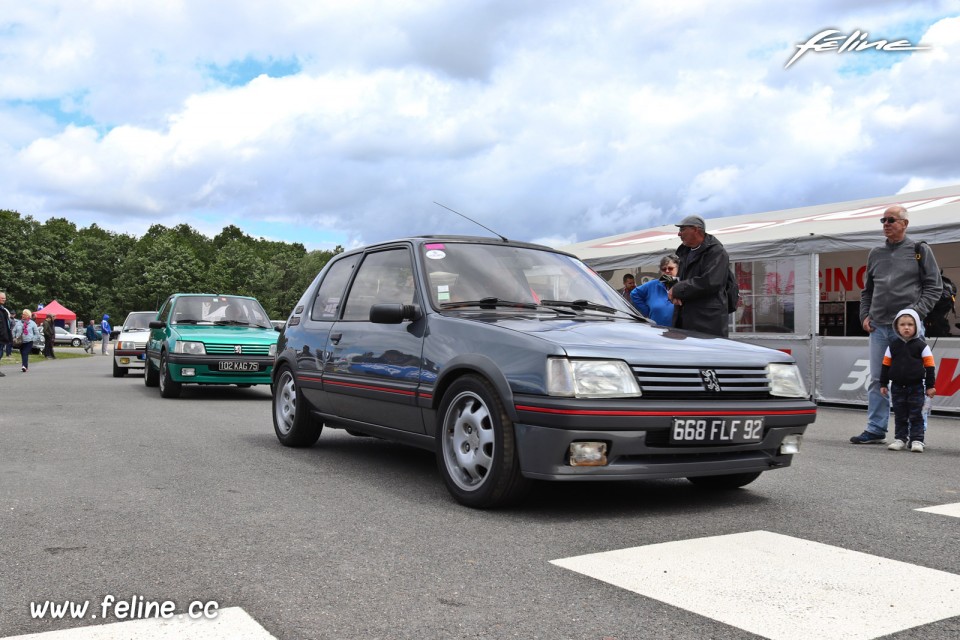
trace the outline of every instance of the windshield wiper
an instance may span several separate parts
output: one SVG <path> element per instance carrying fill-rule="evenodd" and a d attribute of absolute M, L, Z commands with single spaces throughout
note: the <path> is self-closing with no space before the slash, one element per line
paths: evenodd
<path fill-rule="evenodd" d="M 594 310 L 609 313 L 616 313 L 618 310 L 608 306 L 581 299 L 572 301 L 546 300 L 542 300 L 541 304 L 545 306 L 554 306 L 571 308 L 575 310 Z"/>
<path fill-rule="evenodd" d="M 444 309 L 449 309 L 465 307 L 476 307 L 491 309 L 501 307 L 528 309 L 534 310 L 538 308 L 538 305 L 533 303 L 507 300 L 494 297 L 486 297 L 479 300 L 450 302 L 441 303 L 439 306 Z"/>
<path fill-rule="evenodd" d="M 195 319 L 179 319 L 173 324 L 197 324 L 202 321 Z"/>
<path fill-rule="evenodd" d="M 250 323 L 244 321 L 234 320 L 218 320 L 212 324 L 220 326 L 224 325 L 247 326 L 249 326 Z"/>

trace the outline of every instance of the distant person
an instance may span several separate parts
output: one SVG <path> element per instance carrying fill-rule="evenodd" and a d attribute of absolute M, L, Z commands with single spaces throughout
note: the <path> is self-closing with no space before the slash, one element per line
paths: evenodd
<path fill-rule="evenodd" d="M 44 358 L 55 359 L 54 346 L 56 334 L 55 327 L 55 314 L 48 314 L 45 319 L 42 325 L 42 331 L 44 339 L 44 343 L 43 354 Z"/>
<path fill-rule="evenodd" d="M 25 374 L 29 369 L 29 358 L 34 342 L 40 339 L 40 331 L 33 319 L 30 309 L 23 309 L 20 321 L 15 321 L 13 328 L 13 339 L 15 343 L 19 341 L 18 347 L 20 351 L 22 364 L 21 371 Z"/>
<path fill-rule="evenodd" d="M 94 344 L 97 340 L 97 338 L 94 319 L 90 319 L 85 329 L 85 334 L 87 342 L 84 346 L 84 350 L 88 352 L 89 354 L 94 355 Z"/>
<path fill-rule="evenodd" d="M 679 267 L 679 257 L 673 253 L 662 258 L 659 265 L 660 277 L 649 281 L 640 286 L 635 288 L 631 294 L 631 302 L 643 315 L 651 319 L 658 325 L 670 327 L 673 323 L 674 307 L 668 296 L 668 288 L 673 286 L 677 282 L 676 278 Z"/>
<path fill-rule="evenodd" d="M 105 313 L 102 318 L 101 327 L 102 334 L 101 343 L 101 354 L 107 354 L 112 330 L 109 320 L 110 316 Z"/>
<path fill-rule="evenodd" d="M 931 348 L 919 337 L 920 317 L 913 309 L 904 309 L 897 313 L 893 326 L 898 338 L 893 340 L 887 348 L 883 357 L 880 376 L 880 391 L 884 398 L 892 397 L 892 406 L 895 417 L 895 438 L 887 449 L 898 451 L 909 447 L 910 451 L 922 453 L 924 449 L 924 424 L 923 409 L 926 397 L 931 399 L 936 395 L 935 382 L 935 363 Z"/>
<path fill-rule="evenodd" d="M 629 302 L 631 301 L 631 295 L 636 287 L 635 275 L 628 273 L 622 277 L 623 287 L 617 291 L 623 298 Z"/>
<path fill-rule="evenodd" d="M 9 311 L 5 306 L 6 300 L 6 293 L 0 290 L 0 359 L 4 358 L 4 354 L 9 357 L 12 353 L 13 344 L 13 336 L 12 317 Z M 0 377 L 6 376 L 1 371 Z"/>
<path fill-rule="evenodd" d="M 668 290 L 668 298 L 675 307 L 673 327 L 696 331 L 726 338 L 729 332 L 726 289 L 729 272 L 729 257 L 721 242 L 705 232 L 705 223 L 702 217 L 695 215 L 686 216 L 677 226 L 682 243 L 675 254 L 679 257 L 678 283 Z"/>
<path fill-rule="evenodd" d="M 899 338 L 892 327 L 897 311 L 907 308 L 913 309 L 922 318 L 926 316 L 940 298 L 942 283 L 937 263 L 931 248 L 925 243 L 916 243 L 905 234 L 909 223 L 907 209 L 897 204 L 886 209 L 881 220 L 886 241 L 882 246 L 873 248 L 867 257 L 866 281 L 862 291 L 859 316 L 863 329 L 869 333 L 870 380 L 866 429 L 860 435 L 849 438 L 853 444 L 884 444 L 889 420 L 890 406 L 880 389 L 880 378 L 883 356 L 888 346 Z M 917 330 L 923 338 L 922 324 Z"/>

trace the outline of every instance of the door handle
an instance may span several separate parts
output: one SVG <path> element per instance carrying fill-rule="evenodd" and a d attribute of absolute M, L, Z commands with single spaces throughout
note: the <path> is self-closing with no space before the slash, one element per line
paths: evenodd
<path fill-rule="evenodd" d="M 342 337 L 342 333 L 336 332 L 338 333 L 331 333 L 330 336 L 330 340 L 333 344 L 337 345 Z"/>

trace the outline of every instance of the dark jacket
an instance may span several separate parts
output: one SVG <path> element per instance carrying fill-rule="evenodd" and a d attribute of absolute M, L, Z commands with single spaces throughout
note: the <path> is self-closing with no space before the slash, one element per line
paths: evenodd
<path fill-rule="evenodd" d="M 9 311 L 4 306 L 0 306 L 0 344 L 12 343 L 12 334 L 11 317 Z"/>
<path fill-rule="evenodd" d="M 890 380 L 898 384 L 911 385 L 924 382 L 927 389 L 934 388 L 935 382 L 935 361 L 931 350 L 924 340 L 916 336 L 907 341 L 898 335 L 889 345 L 883 357 L 880 375 L 880 387 L 889 387 Z M 920 319 L 918 313 L 911 309 L 904 309 L 897 313 L 894 322 L 902 316 L 909 315 L 914 319 L 915 326 L 920 327 Z"/>
<path fill-rule="evenodd" d="M 729 271 L 729 257 L 721 242 L 708 233 L 701 245 L 696 251 L 682 244 L 676 252 L 680 260 L 678 275 L 679 282 L 671 289 L 673 297 L 682 301 L 682 305 L 676 306 L 674 313 L 674 327 L 688 330 L 692 330 L 723 337 L 727 336 L 729 331 L 726 295 L 726 284 Z"/>
<path fill-rule="evenodd" d="M 49 316 L 47 316 L 43 323 L 42 328 L 42 332 L 46 340 L 52 340 L 55 336 L 54 320 Z"/>

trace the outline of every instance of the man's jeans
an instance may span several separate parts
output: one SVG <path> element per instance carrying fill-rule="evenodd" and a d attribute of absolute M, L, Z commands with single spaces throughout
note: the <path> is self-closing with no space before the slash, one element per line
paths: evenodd
<path fill-rule="evenodd" d="M 882 395 L 880 391 L 880 375 L 883 357 L 893 339 L 899 339 L 891 324 L 880 327 L 874 326 L 875 330 L 869 335 L 871 381 L 868 390 L 868 410 L 866 431 L 879 436 L 885 436 L 887 432 L 890 413 L 890 399 Z M 923 338 L 923 329 L 921 324 L 919 337 Z M 924 416 L 924 430 L 926 427 L 926 416 Z"/>
<path fill-rule="evenodd" d="M 101 354 L 107 354 L 110 340 L 109 333 L 105 333 L 102 340 L 101 347 Z M 881 356 L 882 359 L 882 353 Z"/>
<path fill-rule="evenodd" d="M 880 375 L 883 357 L 888 346 L 897 335 L 891 325 L 876 327 L 869 335 L 870 363 L 870 374 L 871 378 L 868 390 L 868 413 L 866 430 L 879 436 L 885 436 L 888 428 L 890 409 L 890 400 L 882 395 L 880 391 Z"/>

